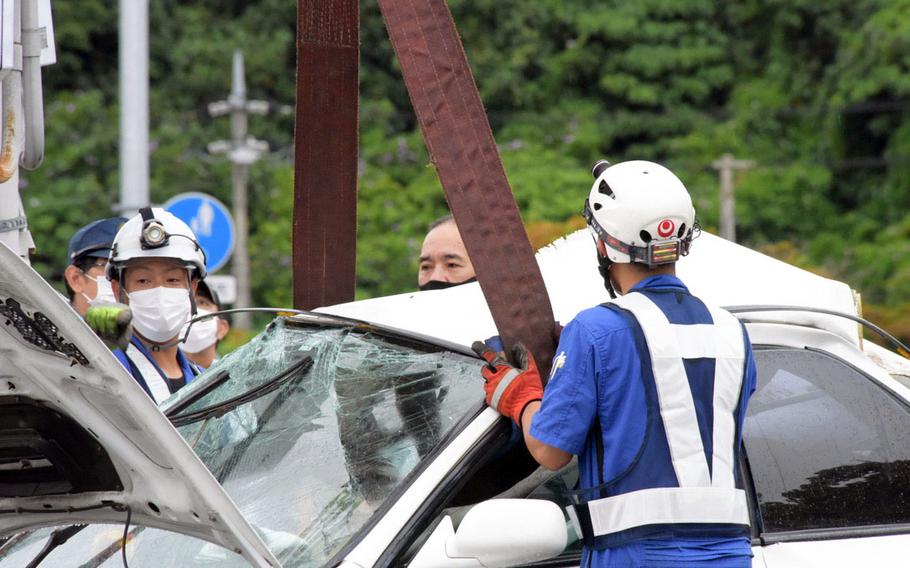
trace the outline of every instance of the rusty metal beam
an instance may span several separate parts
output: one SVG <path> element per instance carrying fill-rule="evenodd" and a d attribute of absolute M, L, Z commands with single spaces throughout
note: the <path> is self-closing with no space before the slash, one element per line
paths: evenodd
<path fill-rule="evenodd" d="M 293 300 L 295 309 L 307 309 L 354 300 L 356 247 L 356 197 L 358 144 L 359 38 L 359 5 L 357 0 L 297 0 L 297 60 L 293 242 Z"/>
<path fill-rule="evenodd" d="M 549 368 L 554 349 L 553 336 L 554 319 L 548 295 L 503 168 L 489 123 L 451 14 L 444 0 L 379 0 L 379 5 L 403 73 L 404 79 L 430 154 L 495 322 L 506 348 L 520 340 L 530 347 L 542 369 Z"/>

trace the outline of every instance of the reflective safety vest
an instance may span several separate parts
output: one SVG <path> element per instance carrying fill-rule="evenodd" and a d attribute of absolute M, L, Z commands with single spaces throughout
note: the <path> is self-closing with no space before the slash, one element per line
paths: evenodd
<path fill-rule="evenodd" d="M 133 337 L 125 352 L 119 349 L 115 350 L 114 354 L 157 405 L 169 397 L 172 393 L 163 373 L 139 341 Z M 186 384 L 190 383 L 201 370 L 178 351 L 177 358 L 182 368 Z"/>
<path fill-rule="evenodd" d="M 700 536 L 749 536 L 749 514 L 746 496 L 737 474 L 739 427 L 736 423 L 736 414 L 742 399 L 745 367 L 745 336 L 740 322 L 728 312 L 718 308 L 707 307 L 713 323 L 671 324 L 661 308 L 643 293 L 631 292 L 606 305 L 610 309 L 620 308 L 633 316 L 643 335 L 646 352 L 638 356 L 650 358 L 650 369 L 642 363 L 648 408 L 647 431 L 635 461 L 619 476 L 597 487 L 577 492 L 568 512 L 589 548 L 602 549 L 645 538 L 666 538 Z M 713 378 L 706 371 L 690 378 L 684 360 L 713 359 Z M 673 486 L 654 486 L 654 467 L 672 468 L 677 484 Z M 697 408 L 711 410 L 711 420 L 703 420 L 713 431 L 705 433 L 700 432 Z M 602 437 L 599 422 L 595 423 L 599 468 L 603 467 Z M 703 435 L 711 436 L 710 456 L 706 453 Z"/>

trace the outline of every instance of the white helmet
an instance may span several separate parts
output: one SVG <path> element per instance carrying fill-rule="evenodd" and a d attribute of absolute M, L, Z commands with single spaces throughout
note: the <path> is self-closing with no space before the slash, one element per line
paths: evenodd
<path fill-rule="evenodd" d="M 206 276 L 205 255 L 194 234 L 188 225 L 171 213 L 161 208 L 144 207 L 121 227 L 114 239 L 108 266 L 108 277 L 112 280 L 120 280 L 121 271 L 128 261 L 139 258 L 167 258 L 181 261 L 201 279 Z"/>
<path fill-rule="evenodd" d="M 594 165 L 595 181 L 585 205 L 583 214 L 591 232 L 605 242 L 608 260 L 615 263 L 640 263 L 652 267 L 675 262 L 682 256 L 688 254 L 691 241 L 698 233 L 693 204 L 685 187 L 678 177 L 665 167 L 649 161 L 630 161 L 612 165 L 603 160 Z"/>

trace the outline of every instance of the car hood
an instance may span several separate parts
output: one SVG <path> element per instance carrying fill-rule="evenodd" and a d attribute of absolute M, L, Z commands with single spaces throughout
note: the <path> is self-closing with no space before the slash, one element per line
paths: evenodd
<path fill-rule="evenodd" d="M 279 566 L 278 562 L 207 469 L 156 406 L 66 301 L 18 256 L 0 242 L 0 322 L 5 322 L 0 333 L 0 536 L 31 528 L 72 523 L 123 523 L 129 510 L 132 523 L 184 533 L 210 541 L 243 555 L 254 567 Z"/>

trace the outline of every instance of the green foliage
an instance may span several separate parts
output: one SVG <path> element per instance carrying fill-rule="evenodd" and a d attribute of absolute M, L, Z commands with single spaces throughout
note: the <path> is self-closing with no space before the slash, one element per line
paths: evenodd
<path fill-rule="evenodd" d="M 725 152 L 756 161 L 758 166 L 737 175 L 737 234 L 744 243 L 844 280 L 864 293 L 874 312 L 891 321 L 910 304 L 910 30 L 910 0 L 745 0 L 726 4 L 704 0 L 642 0 L 638 2 L 562 0 L 449 0 L 522 214 L 537 239 L 574 224 L 590 182 L 588 168 L 595 159 L 654 159 L 668 164 L 690 187 L 703 227 L 718 227 L 717 174 L 710 165 Z M 295 91 L 295 3 L 287 0 L 158 0 L 151 4 L 151 196 L 157 203 L 183 191 L 204 191 L 230 203 L 230 166 L 205 152 L 207 142 L 230 135 L 228 120 L 208 118 L 205 104 L 228 95 L 232 51 L 245 50 L 249 96 L 292 105 Z M 47 158 L 41 168 L 24 176 L 23 196 L 38 249 L 34 264 L 47 278 L 59 281 L 68 237 L 83 223 L 110 214 L 118 188 L 117 13 L 101 0 L 54 4 L 59 64 L 46 69 Z M 409 291 L 415 287 L 417 255 L 427 224 L 447 211 L 445 199 L 428 157 L 376 3 L 361 3 L 361 82 L 357 297 Z M 251 169 L 250 244 L 256 305 L 290 305 L 293 116 L 274 113 L 250 118 L 251 135 L 268 140 L 274 152 Z"/>

